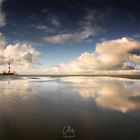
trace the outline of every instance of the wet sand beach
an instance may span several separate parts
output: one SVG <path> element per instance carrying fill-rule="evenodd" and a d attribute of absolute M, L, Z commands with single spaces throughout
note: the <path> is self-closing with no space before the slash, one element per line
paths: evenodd
<path fill-rule="evenodd" d="M 137 79 L 130 79 L 110 77 L 80 77 L 82 76 L 68 77 L 22 77 L 18 78 L 16 77 L 11 77 L 10 82 L 5 78 L 4 80 L 0 80 L 0 138 L 3 140 L 18 140 L 16 139 L 25 140 L 47 140 L 45 139 L 54 140 L 68 139 L 83 140 L 94 140 L 102 140 L 106 139 L 110 140 L 114 139 L 118 140 L 123 140 L 125 139 L 130 140 L 134 139 L 139 140 L 140 136 L 139 132 L 140 128 L 140 81 Z"/>

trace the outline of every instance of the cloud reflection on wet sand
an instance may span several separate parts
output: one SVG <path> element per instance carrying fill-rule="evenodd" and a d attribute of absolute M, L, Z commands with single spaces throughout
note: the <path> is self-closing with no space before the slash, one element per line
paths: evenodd
<path fill-rule="evenodd" d="M 100 77 L 95 78 L 89 77 L 78 77 L 80 78 L 74 77 L 70 77 L 72 78 L 65 78 L 61 81 L 68 82 L 69 82 L 74 89 L 79 92 L 80 95 L 85 98 L 94 98 L 97 105 L 104 109 L 108 109 L 117 110 L 125 113 L 126 112 L 133 110 L 140 109 L 140 82 L 139 80 L 135 80 L 119 78 Z"/>
<path fill-rule="evenodd" d="M 17 139 L 23 140 L 27 139 L 34 140 L 44 140 L 48 139 L 51 140 L 62 139 L 61 135 L 64 125 L 70 125 L 76 130 L 79 140 L 91 139 L 95 139 L 97 140 L 101 138 L 101 133 L 103 138 L 108 138 L 108 140 L 112 140 L 114 137 L 119 138 L 125 135 L 126 138 L 131 140 L 134 136 L 127 132 L 131 132 L 139 130 L 140 122 L 139 118 L 140 100 L 140 92 L 140 82 L 137 80 L 132 80 L 113 78 L 104 77 L 100 78 L 86 77 L 73 77 L 47 78 L 25 78 L 21 80 L 12 80 L 10 84 L 6 81 L 0 81 L 0 137 L 2 140 Z M 139 139 L 139 131 L 135 134 Z M 125 127 L 126 134 L 123 132 Z M 137 111 L 132 113 L 131 111 Z"/>

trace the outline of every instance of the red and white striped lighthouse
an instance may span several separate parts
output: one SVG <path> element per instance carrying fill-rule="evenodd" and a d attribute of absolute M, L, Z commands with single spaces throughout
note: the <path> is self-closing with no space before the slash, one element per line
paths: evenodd
<path fill-rule="evenodd" d="M 8 64 L 8 74 L 12 73 L 11 72 L 10 61 Z"/>
<path fill-rule="evenodd" d="M 15 75 L 16 73 L 16 71 L 11 72 L 11 64 L 12 63 L 8 62 L 8 71 L 6 72 L 7 71 L 3 71 L 3 75 Z"/>

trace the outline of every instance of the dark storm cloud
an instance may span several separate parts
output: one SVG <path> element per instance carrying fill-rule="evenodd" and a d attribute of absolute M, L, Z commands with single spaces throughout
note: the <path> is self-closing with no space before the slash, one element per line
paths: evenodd
<path fill-rule="evenodd" d="M 140 49 L 138 48 L 134 49 L 133 49 L 128 52 L 131 54 L 132 54 L 140 56 Z"/>
<path fill-rule="evenodd" d="M 29 0 L 31 1 L 23 0 L 7 0 L 4 5 L 3 9 L 6 13 L 7 17 L 7 26 L 2 30 L 9 38 L 13 38 L 15 40 L 21 40 L 26 41 L 24 40 L 40 42 L 43 37 L 47 37 L 56 35 L 61 34 L 81 34 L 79 33 L 83 31 L 83 25 L 79 25 L 81 24 L 85 24 L 85 18 L 86 14 L 87 16 L 87 12 L 90 8 L 90 2 L 92 1 L 79 1 L 70 0 L 72 1 L 60 0 L 56 1 L 56 0 L 51 1 L 41 0 Z M 96 21 L 98 16 L 96 16 L 96 19 L 93 24 L 97 24 Z M 90 23 L 86 23 L 87 24 L 92 24 Z M 93 11 L 93 6 L 92 9 Z M 86 37 L 81 37 L 84 38 Z"/>
<path fill-rule="evenodd" d="M 5 19 L 5 15 L 3 11 L 2 10 L 2 6 L 4 2 L 4 0 L 0 0 L 0 27 L 3 27 L 6 23 Z"/>
<path fill-rule="evenodd" d="M 41 39 L 45 37 L 46 42 L 50 42 L 50 37 L 61 35 L 61 39 L 66 35 L 71 38 L 75 38 L 75 36 L 79 36 L 79 34 L 84 31 L 83 27 L 84 28 L 88 26 L 82 24 L 90 24 L 91 28 L 96 27 L 102 27 L 102 29 L 108 31 L 111 35 L 116 33 L 116 34 L 128 32 L 129 29 L 131 32 L 136 31 L 138 27 L 140 11 L 139 9 L 140 5 L 137 0 L 130 1 L 126 0 L 8 0 L 5 1 L 2 9 L 6 15 L 6 21 L 7 25 L 0 30 L 11 40 L 16 40 L 34 42 L 40 42 L 42 43 Z M 87 11 L 92 11 L 90 16 L 95 18 L 91 22 L 85 22 L 85 17 L 89 16 Z M 81 39 L 86 39 L 85 37 L 81 37 Z M 81 40 L 79 39 L 71 39 L 74 40 Z M 70 41 L 67 38 L 66 41 Z M 49 37 L 49 41 L 48 40 Z"/>

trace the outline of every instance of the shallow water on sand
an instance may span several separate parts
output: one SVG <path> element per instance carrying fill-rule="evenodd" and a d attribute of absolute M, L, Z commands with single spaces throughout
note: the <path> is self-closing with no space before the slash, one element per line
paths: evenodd
<path fill-rule="evenodd" d="M 1 78 L 0 83 L 0 140 L 58 140 L 70 139 L 77 140 L 140 140 L 140 80 L 118 78 L 100 77 L 31 77 L 24 77 L 22 78 L 13 77 L 9 78 Z"/>

